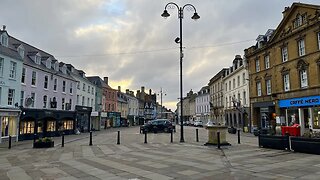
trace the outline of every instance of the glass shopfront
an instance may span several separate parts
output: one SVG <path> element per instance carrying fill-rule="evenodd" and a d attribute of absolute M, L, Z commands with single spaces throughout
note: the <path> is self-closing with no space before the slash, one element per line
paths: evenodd
<path fill-rule="evenodd" d="M 311 124 L 312 128 L 315 129 L 320 129 L 320 123 L 319 125 L 320 117 L 320 107 L 314 107 L 313 109 L 312 107 L 313 116 L 313 120 Z"/>

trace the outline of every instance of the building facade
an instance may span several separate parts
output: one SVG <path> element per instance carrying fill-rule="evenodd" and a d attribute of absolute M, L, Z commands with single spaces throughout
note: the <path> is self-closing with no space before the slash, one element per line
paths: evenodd
<path fill-rule="evenodd" d="M 201 89 L 197 94 L 196 99 L 195 97 L 195 102 L 196 120 L 201 120 L 204 124 L 208 123 L 209 120 L 211 120 L 210 113 L 210 90 L 209 86 L 205 86 L 201 88 Z"/>
<path fill-rule="evenodd" d="M 241 128 L 246 131 L 249 131 L 250 127 L 249 116 L 249 91 L 248 72 L 245 59 L 242 59 L 240 55 L 236 55 L 231 67 L 227 71 L 226 69 L 226 74 L 224 78 L 223 78 L 225 90 L 224 89 L 225 101 L 224 108 L 225 113 L 226 125 L 233 127 Z"/>
<path fill-rule="evenodd" d="M 224 68 L 218 72 L 215 76 L 211 78 L 208 84 L 210 91 L 210 110 L 211 116 L 210 114 L 211 119 L 215 124 L 219 124 L 223 125 L 225 124 L 224 105 L 224 92 L 223 79 L 225 75 L 227 68 Z"/>
<path fill-rule="evenodd" d="M 139 102 L 137 98 L 135 97 L 134 92 L 129 90 L 130 89 L 126 89 L 126 91 L 125 95 L 128 101 L 128 117 L 127 115 L 128 121 L 130 126 L 133 126 L 139 124 L 138 122 L 139 108 Z"/>
<path fill-rule="evenodd" d="M 19 133 L 18 131 L 20 114 L 21 112 L 18 107 L 20 104 L 21 80 L 24 53 L 23 50 L 24 49 L 23 45 L 14 45 L 10 39 L 12 39 L 7 32 L 4 25 L 3 28 L 0 32 L 0 135 L 1 133 L 0 143 L 7 140 L 10 135 L 17 140 Z"/>
<path fill-rule="evenodd" d="M 281 125 L 290 125 L 294 123 L 300 124 L 301 130 L 301 135 L 310 132 L 310 128 L 314 131 L 320 131 L 319 123 L 320 101 L 319 97 L 320 83 L 320 50 L 320 6 L 298 3 L 293 3 L 291 7 L 286 7 L 283 13 L 283 19 L 275 30 L 268 30 L 266 34 L 262 35 L 257 38 L 257 44 L 245 50 L 245 55 L 248 60 L 249 66 L 251 114 L 254 125 L 260 128 L 268 128 L 274 131 Z"/>

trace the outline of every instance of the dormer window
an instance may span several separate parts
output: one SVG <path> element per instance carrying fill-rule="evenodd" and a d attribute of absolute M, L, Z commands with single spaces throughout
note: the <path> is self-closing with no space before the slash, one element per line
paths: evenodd
<path fill-rule="evenodd" d="M 51 66 L 51 60 L 49 58 L 46 62 L 46 66 L 49 70 Z"/>
<path fill-rule="evenodd" d="M 59 64 L 56 62 L 54 65 L 54 70 L 57 71 L 59 70 Z"/>
<path fill-rule="evenodd" d="M 296 17 L 293 22 L 293 27 L 296 28 L 297 28 L 306 23 L 306 13 L 301 15 L 299 12 L 296 16 Z"/>
<path fill-rule="evenodd" d="M 17 50 L 18 50 L 19 55 L 23 58 L 24 58 L 25 49 L 24 48 L 22 45 L 20 45 Z"/>
<path fill-rule="evenodd" d="M 39 65 L 41 64 L 41 57 L 38 53 L 36 56 L 35 54 L 35 63 Z"/>
<path fill-rule="evenodd" d="M 8 47 L 8 37 L 7 33 L 3 33 L 1 36 L 1 45 L 7 47 Z"/>

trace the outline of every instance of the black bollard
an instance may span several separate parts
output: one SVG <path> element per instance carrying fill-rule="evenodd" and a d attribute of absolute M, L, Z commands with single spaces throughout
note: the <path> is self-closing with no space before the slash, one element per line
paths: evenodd
<path fill-rule="evenodd" d="M 8 149 L 11 149 L 11 142 L 12 138 L 10 134 L 9 139 L 9 145 Z"/>
<path fill-rule="evenodd" d="M 217 139 L 218 143 L 217 141 L 218 145 L 218 149 L 220 149 L 220 132 L 217 132 Z"/>
<path fill-rule="evenodd" d="M 238 130 L 238 144 L 240 144 L 240 130 Z"/>
<path fill-rule="evenodd" d="M 196 142 L 200 142 L 199 141 L 198 129 L 196 129 Z"/>
<path fill-rule="evenodd" d="M 120 144 L 120 131 L 118 131 L 117 142 L 117 144 Z"/>
<path fill-rule="evenodd" d="M 35 132 L 33 139 L 33 148 L 36 141 L 37 134 Z"/>
<path fill-rule="evenodd" d="M 146 145 L 147 141 L 147 131 L 144 131 L 145 136 L 145 140 L 144 142 Z"/>
<path fill-rule="evenodd" d="M 64 147 L 64 131 L 62 134 L 62 142 L 61 147 Z"/>
<path fill-rule="evenodd" d="M 94 145 L 92 143 L 92 131 L 90 131 L 90 135 L 89 146 L 90 146 Z"/>
<path fill-rule="evenodd" d="M 171 130 L 171 143 L 173 143 L 173 130 Z"/>

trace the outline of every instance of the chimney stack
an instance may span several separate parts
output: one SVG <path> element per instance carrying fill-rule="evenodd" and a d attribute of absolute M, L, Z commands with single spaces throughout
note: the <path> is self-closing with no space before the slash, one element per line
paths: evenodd
<path fill-rule="evenodd" d="M 121 92 L 121 86 L 118 86 L 118 91 Z"/>
<path fill-rule="evenodd" d="M 126 89 L 126 94 L 129 94 L 129 89 Z"/>
<path fill-rule="evenodd" d="M 143 86 L 141 86 L 141 93 L 144 93 L 145 91 L 145 87 Z"/>
<path fill-rule="evenodd" d="M 104 77 L 104 81 L 108 86 L 108 77 Z"/>
<path fill-rule="evenodd" d="M 149 95 L 151 95 L 152 91 L 153 90 L 149 89 Z"/>
<path fill-rule="evenodd" d="M 3 25 L 3 31 L 6 31 L 6 25 Z"/>

